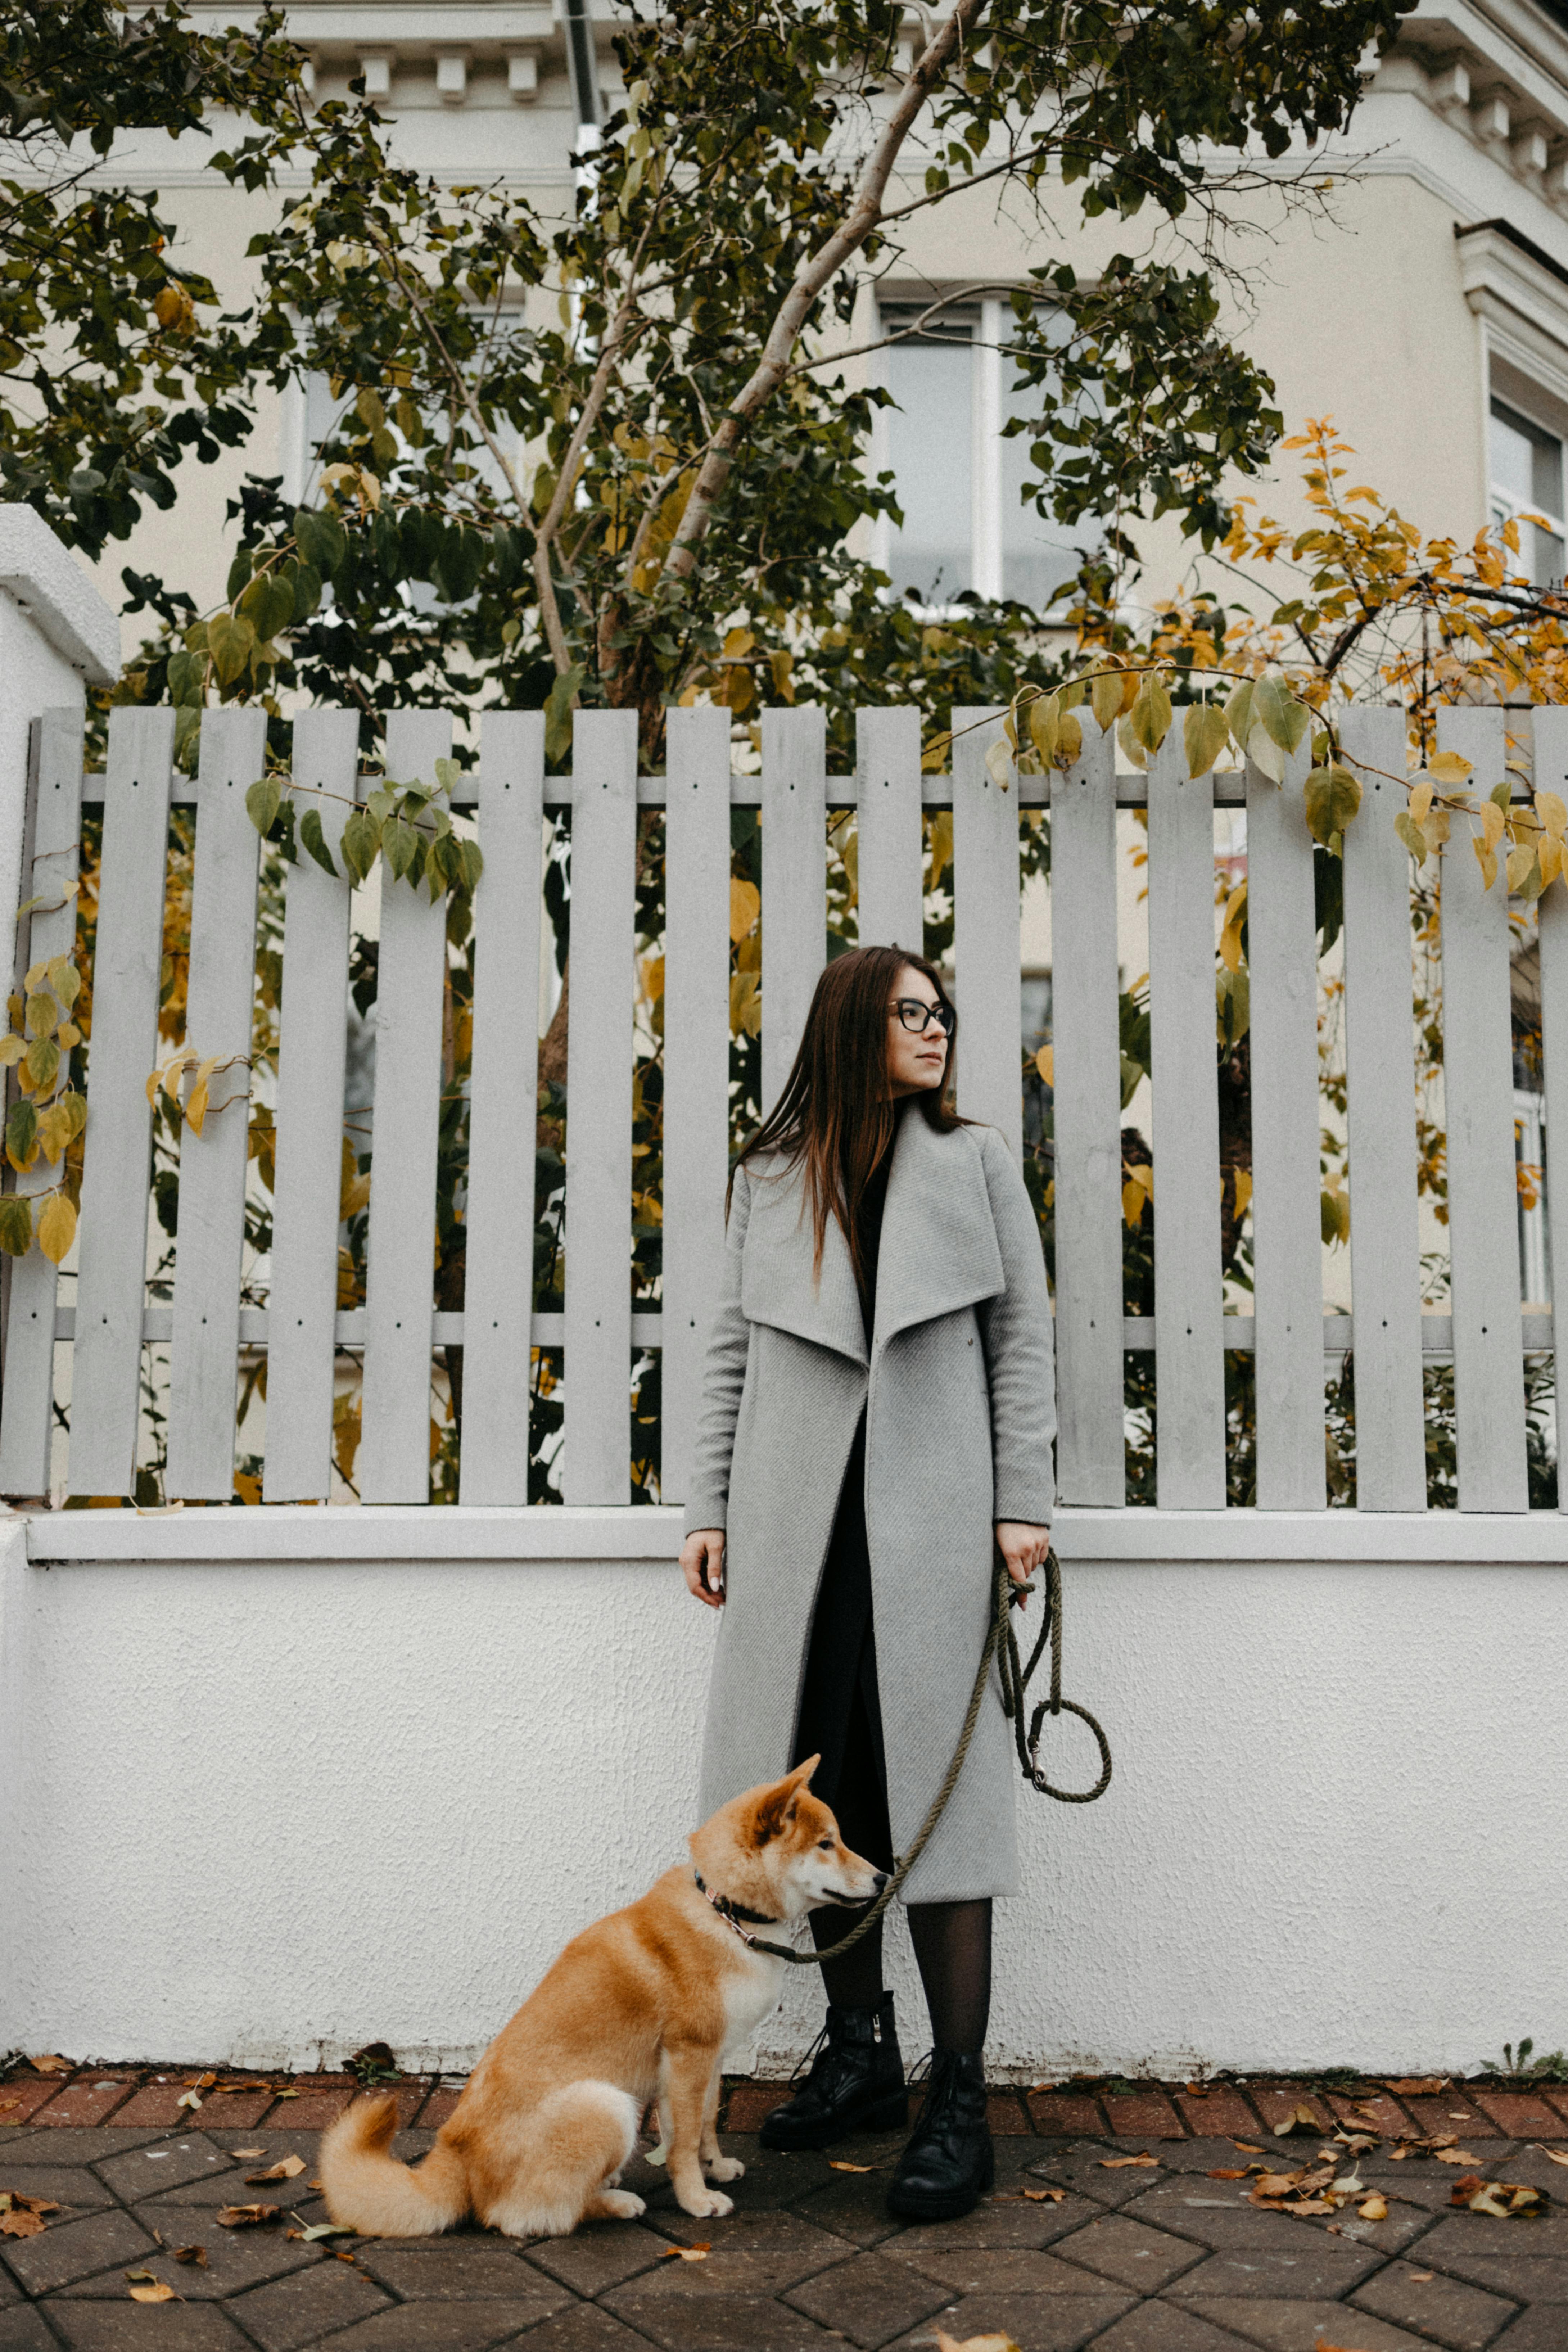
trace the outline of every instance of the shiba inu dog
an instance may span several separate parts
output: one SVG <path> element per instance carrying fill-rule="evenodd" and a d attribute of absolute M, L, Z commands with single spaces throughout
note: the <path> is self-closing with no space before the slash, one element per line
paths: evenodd
<path fill-rule="evenodd" d="M 784 1962 L 752 1948 L 751 1935 L 773 1936 L 822 1905 L 861 1906 L 881 1890 L 887 1875 L 843 1845 L 832 1811 L 808 1793 L 815 1756 L 784 1778 L 733 1798 L 689 1839 L 694 1868 L 672 1867 L 638 1901 L 577 1935 L 485 2053 L 426 2158 L 411 2169 L 388 2152 L 397 2122 L 396 2100 L 385 2093 L 353 2104 L 322 2137 L 318 2167 L 332 2221 L 371 2235 L 415 2235 L 446 2231 L 469 2216 L 509 2236 L 569 2235 L 584 2220 L 637 2217 L 644 2201 L 617 2186 L 648 2103 L 657 2098 L 663 2157 L 679 2206 L 694 2217 L 723 2216 L 733 2202 L 715 2183 L 736 2180 L 745 2168 L 721 2154 L 714 2127 L 725 2050 L 743 2045 L 777 1999 Z"/>

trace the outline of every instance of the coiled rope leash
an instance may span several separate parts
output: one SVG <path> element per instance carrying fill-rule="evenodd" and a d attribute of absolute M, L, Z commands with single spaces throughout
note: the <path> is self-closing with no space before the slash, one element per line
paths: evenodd
<path fill-rule="evenodd" d="M 797 1966 L 816 1965 L 847 1953 L 869 1932 L 901 1888 L 936 1827 L 962 1772 L 978 1717 L 993 1660 L 997 1660 L 1004 1711 L 1012 1720 L 1020 1769 L 1026 1783 L 1038 1792 L 1067 1803 L 1088 1803 L 1099 1798 L 1110 1784 L 1113 1766 L 1108 1738 L 1097 1718 L 1084 1707 L 1061 1697 L 1062 1588 L 1059 1565 L 1053 1548 L 1047 1549 L 1045 1620 L 1027 1664 L 1024 1665 L 1011 1620 L 1011 1609 L 1037 1588 L 1033 1582 L 1015 1588 L 1005 1562 L 998 1560 L 993 1617 L 958 1743 L 945 1778 L 908 1853 L 898 1859 L 886 1886 L 845 1937 L 828 1948 L 802 1950 L 753 1935 L 718 1899 L 709 1896 L 734 1933 L 752 1948 Z M 1088 1725 L 1097 1740 L 1102 1767 L 1099 1780 L 1087 1792 L 1064 1791 L 1049 1784 L 1037 1764 L 1037 1751 L 1044 1718 L 1070 1712 Z M 1052 1654 L 1049 1697 L 1037 1704 L 1026 1733 L 1025 1696 L 1049 1640 Z"/>

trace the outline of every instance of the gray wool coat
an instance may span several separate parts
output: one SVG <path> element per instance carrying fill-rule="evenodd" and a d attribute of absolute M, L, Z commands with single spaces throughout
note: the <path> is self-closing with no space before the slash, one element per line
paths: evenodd
<path fill-rule="evenodd" d="M 894 1852 L 907 1850 L 946 1773 L 960 1734 L 990 1618 L 995 1519 L 1048 1523 L 1053 1507 L 1053 1328 L 1037 1223 L 1018 1170 L 997 1132 L 977 1125 L 938 1133 L 913 1105 L 900 1119 L 885 1197 L 870 1360 L 847 1243 L 831 1217 L 816 1280 L 800 1171 L 775 1160 L 736 1173 L 721 1293 L 710 1340 L 686 1528 L 726 1529 L 726 1596 L 709 1696 L 702 1769 L 702 1813 L 789 1768 L 817 1590 L 860 1409 L 867 1404 L 866 1515 Z M 902 1891 L 906 1902 L 958 1900 L 1016 1892 L 1015 1760 L 998 1696 L 983 1706 L 967 1760 L 941 1822 Z"/>

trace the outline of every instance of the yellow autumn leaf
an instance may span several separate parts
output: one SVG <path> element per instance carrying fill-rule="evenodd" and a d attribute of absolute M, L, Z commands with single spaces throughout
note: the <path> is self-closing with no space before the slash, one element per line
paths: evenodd
<path fill-rule="evenodd" d="M 1536 854 L 1533 845 L 1518 846 L 1509 852 L 1506 862 L 1507 885 L 1510 894 L 1521 891 L 1535 865 Z"/>
<path fill-rule="evenodd" d="M 1495 852 L 1481 835 L 1472 835 L 1471 845 L 1481 869 L 1485 888 L 1489 890 L 1497 879 L 1498 867 Z"/>
<path fill-rule="evenodd" d="M 150 2284 L 131 2286 L 128 2291 L 130 2298 L 144 2304 L 159 2304 L 176 2299 L 174 2289 L 162 2282 Z"/>
<path fill-rule="evenodd" d="M 1564 845 L 1560 837 L 1548 834 L 1542 835 L 1539 847 L 1539 854 L 1543 891 L 1551 883 L 1562 875 Z"/>
<path fill-rule="evenodd" d="M 1109 730 L 1122 709 L 1123 672 L 1113 670 L 1101 670 L 1095 674 L 1089 685 L 1089 699 L 1094 717 L 1103 731 Z"/>
<path fill-rule="evenodd" d="M 1429 776 L 1421 776 L 1413 782 L 1408 803 L 1409 814 L 1417 826 L 1424 824 L 1431 806 L 1434 796 L 1434 785 Z"/>
<path fill-rule="evenodd" d="M 1479 812 L 1481 824 L 1481 837 L 1488 851 L 1494 850 L 1501 838 L 1506 822 L 1503 810 L 1494 802 L 1489 799 L 1480 803 Z"/>
<path fill-rule="evenodd" d="M 1035 1056 L 1035 1066 L 1040 1077 L 1046 1085 L 1054 1087 L 1054 1046 L 1047 1043 L 1039 1048 Z"/>
<path fill-rule="evenodd" d="M 1552 837 L 1561 840 L 1568 827 L 1568 806 L 1556 793 L 1542 791 L 1534 794 L 1534 807 L 1544 831 Z"/>
<path fill-rule="evenodd" d="M 749 934 L 757 919 L 761 909 L 761 893 L 753 884 L 740 878 L 732 878 L 731 884 L 730 912 L 730 933 L 732 943 L 738 943 Z"/>
<path fill-rule="evenodd" d="M 1427 761 L 1427 771 L 1440 783 L 1462 783 L 1473 773 L 1473 764 L 1461 755 L 1452 751 L 1444 751 L 1436 754 Z"/>
<path fill-rule="evenodd" d="M 50 1195 L 38 1222 L 37 1237 L 41 1249 L 54 1265 L 60 1265 L 70 1248 L 77 1231 L 77 1210 L 62 1192 Z"/>
<path fill-rule="evenodd" d="M 1237 1220 L 1245 1216 L 1251 1201 L 1253 1189 L 1253 1178 L 1250 1171 L 1238 1167 L 1235 1171 L 1235 1202 Z"/>

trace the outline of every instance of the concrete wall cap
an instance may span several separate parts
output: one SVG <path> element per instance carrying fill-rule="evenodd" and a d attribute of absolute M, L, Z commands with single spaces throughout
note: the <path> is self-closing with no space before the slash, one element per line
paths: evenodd
<path fill-rule="evenodd" d="M 121 673 L 119 619 L 43 519 L 26 504 L 0 504 L 0 584 L 53 646 L 91 686 L 110 685 Z"/>

